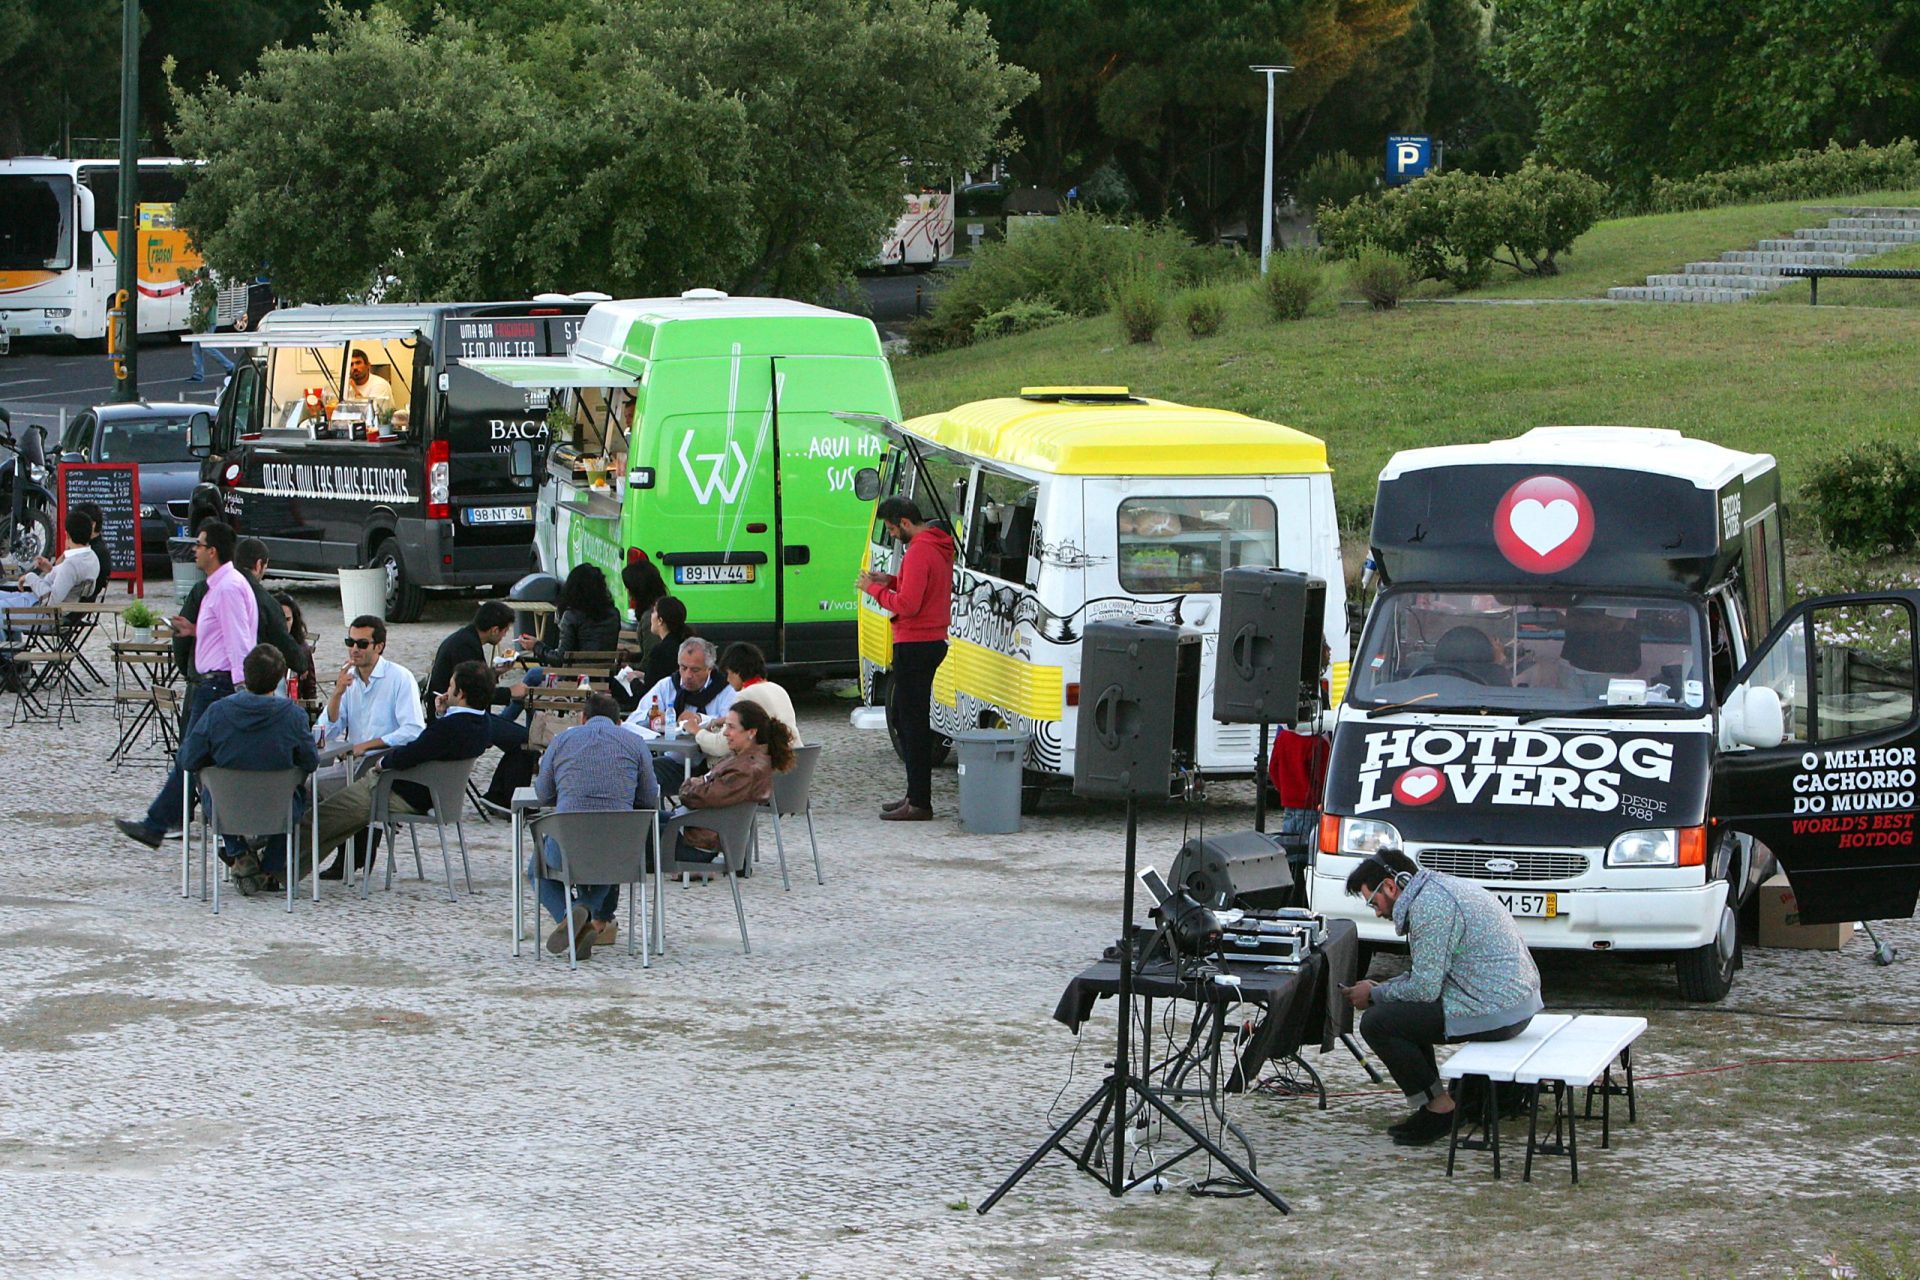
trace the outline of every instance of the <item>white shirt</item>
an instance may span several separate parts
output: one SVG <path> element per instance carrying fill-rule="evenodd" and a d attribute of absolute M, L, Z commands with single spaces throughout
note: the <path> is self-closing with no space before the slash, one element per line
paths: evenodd
<path fill-rule="evenodd" d="M 89 545 L 75 545 L 68 548 L 47 574 L 27 573 L 20 580 L 22 589 L 35 595 L 43 605 L 58 605 L 73 599 L 85 599 L 91 592 L 99 570 L 99 560 Z"/>
<path fill-rule="evenodd" d="M 374 666 L 371 677 L 363 680 L 357 671 L 340 700 L 340 715 L 337 721 L 329 719 L 324 710 L 318 725 L 322 742 L 335 737 L 352 744 L 380 739 L 394 748 L 413 741 L 423 732 L 425 724 L 415 677 L 406 668 L 383 657 Z"/>
<path fill-rule="evenodd" d="M 653 708 L 657 705 L 661 707 L 665 722 L 671 727 L 677 720 L 678 713 L 673 709 L 679 702 L 674 692 L 679 679 L 676 673 L 663 678 L 644 695 L 634 710 L 623 723 L 626 728 L 636 731 L 647 730 L 642 736 L 650 736 L 648 721 Z M 736 691 L 727 686 L 722 688 L 701 712 L 703 718 L 714 719 L 724 716 L 734 703 Z"/>
<path fill-rule="evenodd" d="M 749 702 L 757 704 L 767 711 L 770 718 L 783 724 L 788 729 L 793 747 L 803 746 L 790 696 L 784 688 L 764 679 L 734 691 L 736 695 L 729 705 L 733 707 Z M 730 754 L 723 729 L 702 729 L 694 737 L 706 756 L 716 760 Z"/>
<path fill-rule="evenodd" d="M 375 405 L 377 413 L 383 417 L 390 413 L 394 404 L 391 384 L 379 375 L 370 372 L 364 384 L 356 385 L 349 375 L 345 382 L 341 397 L 341 403 L 370 402 Z"/>

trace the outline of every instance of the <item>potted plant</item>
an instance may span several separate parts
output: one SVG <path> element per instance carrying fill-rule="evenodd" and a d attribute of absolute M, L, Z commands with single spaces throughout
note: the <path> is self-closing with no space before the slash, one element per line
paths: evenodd
<path fill-rule="evenodd" d="M 122 611 L 121 616 L 122 620 L 131 631 L 135 642 L 148 643 L 152 641 L 153 629 L 160 618 L 142 601 L 135 601 Z"/>

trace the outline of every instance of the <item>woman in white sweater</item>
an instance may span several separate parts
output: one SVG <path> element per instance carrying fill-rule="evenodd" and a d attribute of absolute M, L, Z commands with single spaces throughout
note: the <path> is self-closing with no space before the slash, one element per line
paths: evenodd
<path fill-rule="evenodd" d="M 764 656 L 757 646 L 744 642 L 736 642 L 728 647 L 721 656 L 719 667 L 736 694 L 734 702 L 749 701 L 762 706 L 772 719 L 786 726 L 794 747 L 804 746 L 790 697 L 782 687 L 767 680 Z M 701 729 L 696 735 L 697 742 L 708 759 L 717 761 L 729 754 L 725 734 L 717 725 Z"/>

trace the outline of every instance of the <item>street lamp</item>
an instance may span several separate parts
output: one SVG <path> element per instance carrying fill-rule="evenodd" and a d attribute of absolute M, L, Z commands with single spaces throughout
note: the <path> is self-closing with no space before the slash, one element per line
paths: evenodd
<path fill-rule="evenodd" d="M 1273 237 L 1273 177 L 1274 155 L 1275 77 L 1280 74 L 1290 74 L 1296 69 L 1290 65 L 1275 64 L 1271 65 L 1253 65 L 1249 69 L 1266 77 L 1267 106 L 1263 192 L 1263 219 L 1260 264 L 1261 275 L 1267 272 Z"/>

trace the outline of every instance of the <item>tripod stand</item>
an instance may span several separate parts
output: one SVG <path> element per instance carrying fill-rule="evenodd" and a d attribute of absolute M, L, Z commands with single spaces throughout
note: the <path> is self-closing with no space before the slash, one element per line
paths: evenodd
<path fill-rule="evenodd" d="M 1202 1151 L 1225 1167 L 1232 1175 L 1282 1213 L 1290 1213 L 1288 1203 L 1161 1096 L 1161 1092 L 1134 1071 L 1130 1039 L 1133 1010 L 1134 923 L 1133 916 L 1137 852 L 1137 800 L 1130 795 L 1126 798 L 1125 875 L 1119 969 L 1117 1045 L 1111 1071 L 1099 1087 L 1020 1164 L 977 1208 L 983 1216 L 1052 1150 L 1067 1156 L 1080 1170 L 1101 1181 L 1115 1198 L 1154 1179 L 1163 1171 Z M 1173 1157 L 1159 1161 L 1145 1173 L 1129 1179 L 1125 1154 L 1126 1120 L 1137 1107 L 1151 1108 L 1182 1132 L 1189 1144 Z M 1112 1125 L 1110 1160 L 1104 1175 L 1094 1167 L 1095 1154 L 1108 1122 Z M 1091 1115 L 1095 1118 L 1092 1132 L 1077 1154 L 1069 1148 L 1069 1135 Z"/>

